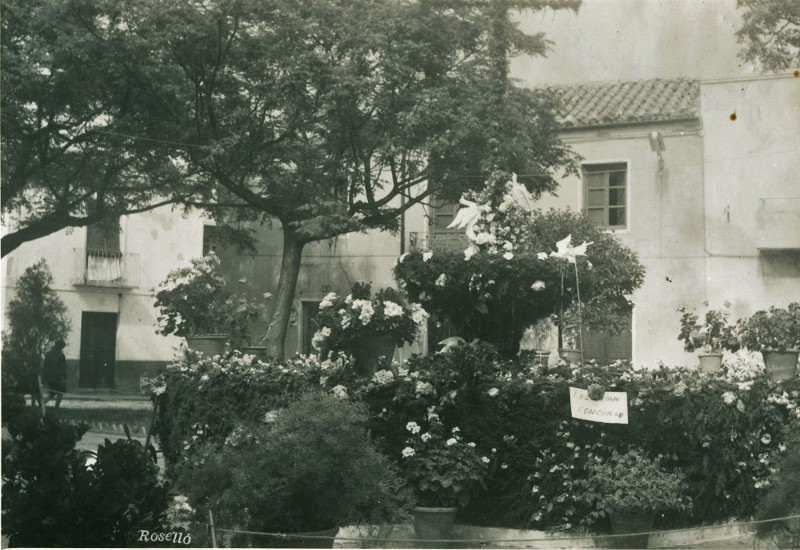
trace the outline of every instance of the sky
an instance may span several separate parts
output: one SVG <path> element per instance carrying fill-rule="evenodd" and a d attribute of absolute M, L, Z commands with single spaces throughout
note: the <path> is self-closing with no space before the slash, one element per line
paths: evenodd
<path fill-rule="evenodd" d="M 736 0 L 585 0 L 577 14 L 570 10 L 547 10 L 520 16 L 521 29 L 528 33 L 544 32 L 554 43 L 547 58 L 518 57 L 512 61 L 512 76 L 530 86 L 544 84 L 563 84 L 596 81 L 686 77 L 695 78 L 727 77 L 754 73 L 753 67 L 737 57 L 740 46 L 736 41 L 735 32 L 741 25 L 741 16 L 736 7 Z"/>

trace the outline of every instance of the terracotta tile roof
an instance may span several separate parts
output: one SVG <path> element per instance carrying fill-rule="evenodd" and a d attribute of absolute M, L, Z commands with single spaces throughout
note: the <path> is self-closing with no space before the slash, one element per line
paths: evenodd
<path fill-rule="evenodd" d="M 699 117 L 700 99 L 700 85 L 698 81 L 686 79 L 653 79 L 640 81 L 592 83 L 576 85 L 548 86 L 542 87 L 555 95 L 561 105 L 559 120 L 563 128 L 667 121 Z"/>

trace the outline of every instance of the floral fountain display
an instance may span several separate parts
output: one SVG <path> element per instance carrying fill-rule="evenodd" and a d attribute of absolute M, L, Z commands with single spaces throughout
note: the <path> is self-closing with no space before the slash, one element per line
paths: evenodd
<path fill-rule="evenodd" d="M 390 288 L 380 289 L 373 295 L 370 284 L 355 283 L 346 297 L 340 297 L 330 292 L 319 305 L 319 312 L 315 318 L 315 323 L 319 328 L 311 339 L 314 349 L 326 356 L 330 351 L 347 351 L 355 357 L 357 370 L 365 376 L 376 372 L 378 358 L 382 357 L 391 360 L 396 345 L 412 342 L 429 315 L 419 304 L 413 303 L 409 305 L 400 291 Z"/>

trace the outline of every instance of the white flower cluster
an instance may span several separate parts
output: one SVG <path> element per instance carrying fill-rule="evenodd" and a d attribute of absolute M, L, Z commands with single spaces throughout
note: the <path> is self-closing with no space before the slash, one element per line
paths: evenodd
<path fill-rule="evenodd" d="M 384 314 L 385 318 L 400 317 L 404 315 L 404 311 L 402 307 L 398 304 L 387 299 L 384 303 Z"/>
<path fill-rule="evenodd" d="M 383 385 L 388 384 L 394 381 L 394 375 L 392 371 L 383 369 L 385 370 L 380 370 L 374 373 L 373 376 L 372 381 L 379 385 Z"/>
<path fill-rule="evenodd" d="M 375 312 L 371 300 L 366 300 L 357 299 L 352 301 L 351 309 L 356 310 L 360 310 L 361 312 L 359 316 L 361 323 L 365 326 L 369 324 Z"/>
<path fill-rule="evenodd" d="M 760 352 L 755 352 L 745 349 L 741 349 L 734 353 L 725 352 L 723 358 L 723 369 L 725 377 L 727 381 L 736 383 L 741 382 L 749 382 L 760 376 L 764 373 L 764 363 Z"/>
<path fill-rule="evenodd" d="M 330 292 L 322 300 L 319 305 L 319 309 L 322 310 L 332 306 L 334 301 L 336 300 L 337 296 L 335 292 Z"/>
<path fill-rule="evenodd" d="M 331 333 L 331 329 L 328 327 L 323 327 L 316 331 L 312 338 L 312 346 L 315 350 L 320 351 L 325 340 L 329 337 Z"/>

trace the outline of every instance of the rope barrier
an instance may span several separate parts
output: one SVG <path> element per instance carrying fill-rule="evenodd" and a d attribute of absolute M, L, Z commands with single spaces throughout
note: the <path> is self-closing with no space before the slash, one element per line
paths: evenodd
<path fill-rule="evenodd" d="M 379 537 L 367 537 L 372 541 L 404 543 L 521 543 L 546 542 L 565 542 L 585 540 L 609 539 L 609 538 L 617 540 L 623 537 L 631 537 L 649 535 L 663 535 L 673 533 L 745 526 L 790 520 L 800 519 L 800 514 L 762 520 L 742 521 L 719 525 L 702 526 L 667 530 L 617 534 L 604 534 L 561 537 L 554 536 L 542 538 L 503 539 L 431 539 Z M 220 532 L 271 537 L 285 539 L 330 539 L 330 536 L 296 534 L 288 533 L 265 532 L 231 529 L 226 529 L 215 527 L 215 532 Z M 365 540 L 359 537 L 337 537 L 336 540 L 342 542 L 355 542 Z M 210 524 L 199 522 L 191 522 L 191 523 L 209 528 Z M 732 536 L 712 540 L 719 541 L 733 539 L 737 536 Z"/>

